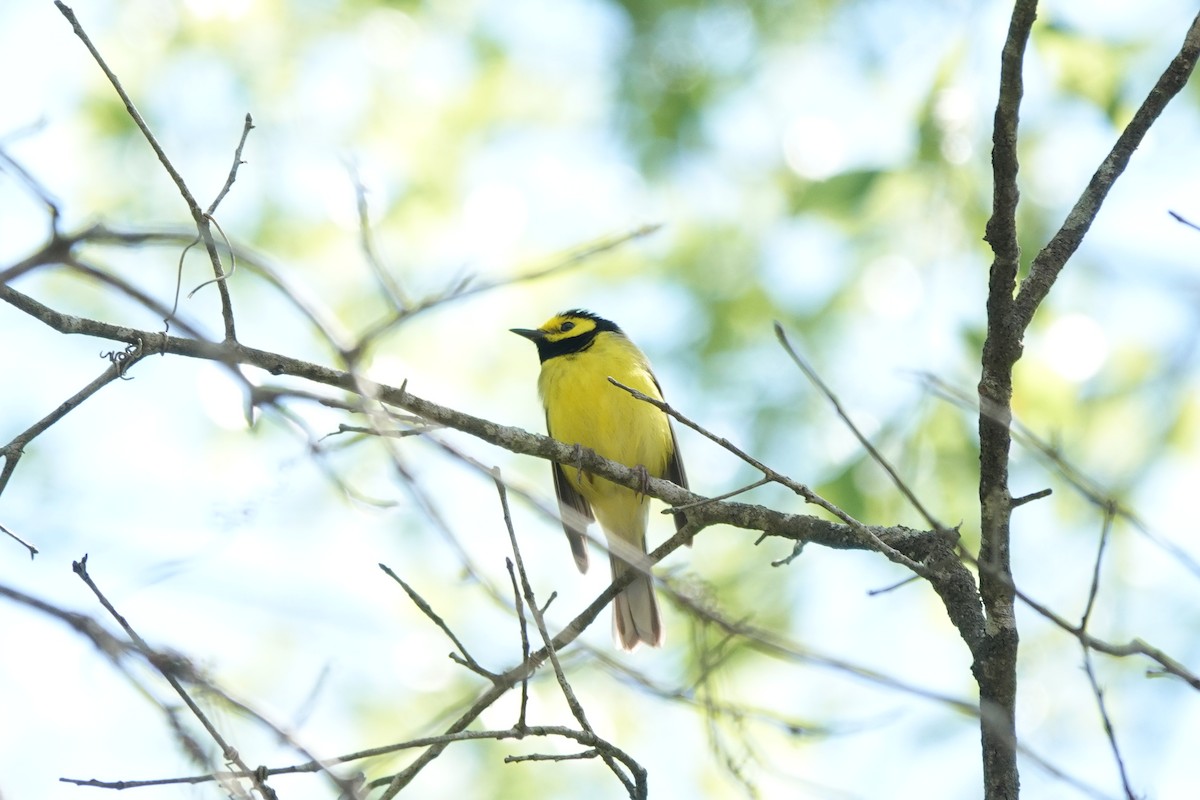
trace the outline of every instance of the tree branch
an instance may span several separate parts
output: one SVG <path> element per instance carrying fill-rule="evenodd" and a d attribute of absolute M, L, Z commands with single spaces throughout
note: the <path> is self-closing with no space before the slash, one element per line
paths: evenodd
<path fill-rule="evenodd" d="M 1162 74 L 1100 165 L 1056 234 L 1034 259 L 1028 276 L 1022 283 L 1014 305 L 1013 328 L 1022 333 L 1028 327 L 1037 309 L 1047 295 L 1065 264 L 1078 248 L 1095 219 L 1109 191 L 1124 171 L 1135 151 L 1167 105 L 1187 84 L 1200 58 L 1200 14 L 1197 14 L 1187 32 L 1180 50 Z"/>
<path fill-rule="evenodd" d="M 1179 51 L 1097 170 L 1058 232 L 1033 260 L 1029 274 L 1014 297 L 1020 257 L 1016 225 L 1018 159 L 1016 149 L 1024 51 L 1036 14 L 1036 0 L 1017 0 L 1002 56 L 1001 78 L 993 136 L 994 209 L 985 236 L 995 253 L 989 279 L 987 336 L 983 348 L 979 400 L 981 536 L 980 563 L 980 592 L 988 622 L 985 647 L 973 666 L 980 688 L 981 705 L 993 707 L 1003 726 L 983 726 L 984 780 L 988 800 L 1015 800 L 1019 790 L 1016 756 L 1015 721 L 1017 648 L 1019 639 L 1013 612 L 1015 594 L 1010 565 L 1010 526 L 1013 503 L 1008 484 L 1013 366 L 1021 358 L 1024 332 L 1070 256 L 1075 252 L 1095 218 L 1109 190 L 1125 168 L 1135 149 L 1172 97 L 1186 84 L 1200 56 L 1200 14 L 1193 22 Z"/>
<path fill-rule="evenodd" d="M 1015 728 L 1016 676 L 1018 634 L 1014 616 L 1009 548 L 1012 501 L 1008 486 L 1012 384 L 1012 367 L 1021 356 L 1021 336 L 1014 327 L 1011 311 L 1020 255 L 1016 224 L 1016 211 L 1019 198 L 1017 140 L 1020 104 L 1023 92 L 1023 57 L 1037 11 L 1037 0 L 1017 0 L 1002 53 L 1000 85 L 993 130 L 993 211 L 984 235 L 994 253 L 989 279 L 987 306 L 987 334 L 983 348 L 979 400 L 981 537 L 979 587 L 987 622 L 985 634 L 972 666 L 980 691 L 984 791 L 987 800 L 1016 800 L 1019 790 Z"/>
<path fill-rule="evenodd" d="M 918 532 L 908 528 L 836 523 L 810 516 L 784 513 L 760 506 L 726 501 L 711 501 L 664 480 L 651 478 L 644 486 L 640 473 L 587 450 L 580 452 L 553 439 L 482 419 L 430 402 L 402 388 L 373 383 L 362 376 L 230 342 L 219 343 L 130 328 L 57 312 L 8 285 L 0 285 L 0 298 L 62 333 L 93 336 L 124 342 L 142 342 L 146 350 L 216 361 L 224 364 L 255 366 L 276 375 L 294 376 L 366 396 L 412 413 L 426 420 L 464 432 L 509 451 L 566 464 L 578 464 L 582 469 L 667 502 L 674 507 L 696 505 L 685 512 L 696 529 L 716 524 L 726 524 L 796 541 L 806 541 L 838 549 L 872 550 L 889 555 L 890 550 L 929 572 L 926 576 L 947 607 L 948 614 L 973 652 L 981 640 L 984 628 L 973 579 L 954 553 L 955 533 Z"/>
<path fill-rule="evenodd" d="M 75 35 L 81 40 L 109 81 L 125 106 L 126 111 L 154 152 L 158 160 L 171 178 L 188 207 L 200 237 L 204 243 L 218 283 L 226 340 L 236 339 L 231 297 L 215 241 L 210 228 L 210 217 L 199 205 L 182 176 L 168 157 L 121 83 L 118 77 L 110 68 L 80 23 L 73 10 L 60 0 L 54 0 L 56 6 L 70 24 Z M 239 144 L 234 167 L 230 175 L 231 183 L 240 159 L 241 144 Z M 252 126 L 247 117 L 242 142 Z M 217 200 L 224 196 L 224 189 Z"/>

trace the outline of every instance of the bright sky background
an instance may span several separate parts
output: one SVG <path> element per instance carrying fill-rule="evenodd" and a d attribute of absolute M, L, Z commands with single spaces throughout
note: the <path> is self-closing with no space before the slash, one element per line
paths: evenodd
<path fill-rule="evenodd" d="M 889 422 L 925 413 L 931 403 L 913 371 L 933 371 L 970 390 L 977 378 L 962 332 L 980 324 L 987 258 L 979 243 L 910 235 L 865 258 L 836 219 L 790 214 L 781 193 L 763 190 L 780 163 L 805 182 L 903 160 L 916 144 L 913 119 L 948 58 L 959 65 L 936 99 L 949 165 L 984 164 L 1007 4 L 860 4 L 829 14 L 820 40 L 767 49 L 737 4 L 716 8 L 665 45 L 676 59 L 709 58 L 730 74 L 753 61 L 755 78 L 704 110 L 702 158 L 684 148 L 650 176 L 615 127 L 615 96 L 630 20 L 600 0 L 449 2 L 416 14 L 314 1 L 288 9 L 270 1 L 76 2 L 73 7 L 205 205 L 222 185 L 247 110 L 258 125 L 219 220 L 230 237 L 254 246 L 348 328 L 375 316 L 375 285 L 360 259 L 350 164 L 362 178 L 379 221 L 379 246 L 414 294 L 440 290 L 467 273 L 496 279 L 547 263 L 578 244 L 655 221 L 663 231 L 569 274 L 484 294 L 414 320 L 372 361 L 372 376 L 460 410 L 540 432 L 533 353 L 505 329 L 536 325 L 559 308 L 584 304 L 616 319 L 650 354 L 669 399 L 714 431 L 744 445 L 760 433 L 754 414 L 764 401 L 818 410 L 801 437 L 762 442 L 767 462 L 814 483 L 857 456 L 856 444 L 781 357 L 766 318 L 731 323 L 737 344 L 696 369 L 702 297 L 661 269 L 696 231 L 736 224 L 761 241 L 761 262 L 702 277 L 716 297 L 761 281 L 776 305 L 802 316 L 853 286 L 824 336 L 802 343 L 867 433 L 894 436 Z M 515 625 L 461 575 L 458 555 L 425 522 L 381 455 L 352 449 L 330 460 L 362 490 L 393 505 L 381 510 L 340 498 L 297 434 L 271 418 L 246 431 L 240 389 L 214 365 L 152 358 L 36 441 L 0 501 L 0 520 L 42 550 L 35 561 L 0 539 L 0 582 L 70 609 L 103 616 L 70 564 L 87 552 L 92 574 L 148 641 L 185 652 L 227 688 L 292 726 L 314 752 L 337 754 L 439 730 L 404 704 L 416 697 L 448 705 L 471 685 L 444 657 L 451 647 L 375 566 L 387 562 L 451 620 L 479 659 L 500 668 L 514 662 Z M 1168 208 L 1200 222 L 1200 120 L 1193 85 L 1147 139 L 1052 298 L 1053 313 L 1029 333 L 1017 412 L 1133 506 L 1156 537 L 1200 560 L 1192 498 L 1200 475 L 1196 419 L 1199 234 L 1169 219 Z M 66 629 L 24 609 L 0 602 L 0 790 L 5 800 L 91 797 L 104 790 L 66 787 L 57 778 L 139 779 L 191 773 L 157 713 L 104 658 Z M 760 662 L 737 673 L 739 699 L 836 728 L 837 735 L 792 743 L 762 734 L 756 779 L 764 797 L 976 797 L 978 725 L 931 702 L 820 668 Z M 0 144 L 61 201 L 67 229 L 100 219 L 121 227 L 181 226 L 187 212 L 142 142 L 122 145 L 95 104 L 104 78 L 51 2 L 0 4 Z M 904 576 L 877 555 L 808 550 L 790 569 L 766 571 L 783 546 L 743 562 L 748 534 L 720 529 L 661 568 L 686 580 L 723 582 L 741 606 L 792 608 L 790 635 L 809 646 L 951 697 L 973 696 L 966 652 L 925 587 L 866 596 Z M 1020 730 L 1032 749 L 1072 776 L 1114 797 L 1113 765 L 1072 641 L 1024 611 Z M 1114 642 L 1139 635 L 1200 670 L 1200 579 L 1165 550 L 1125 528 L 1114 540 L 1097 618 Z M 1143 675 L 1147 662 L 1098 660 L 1135 788 L 1153 797 L 1183 797 L 1193 787 L 1200 709 L 1196 695 Z M 698 715 L 660 702 L 647 721 L 640 692 L 590 676 L 580 681 L 591 719 L 650 768 L 652 797 L 743 797 L 711 755 Z M 1039 134 L 1025 161 L 1024 200 L 1060 219 L 1113 139 L 1096 108 L 1052 94 L 1053 60 L 1031 51 L 1024 119 Z M 0 442 L 24 429 L 102 371 L 97 341 L 61 337 L 12 309 L 0 307 Z M 1057 483 L 1055 498 L 1018 512 L 1018 576 L 1040 600 L 1077 619 L 1100 522 Z M 1186 0 L 1133 3 L 1050 2 L 1041 16 L 1083 34 L 1150 43 L 1129 58 L 1125 79 L 1138 100 L 1173 53 L 1194 10 Z M 488 579 L 503 589 L 507 547 L 489 480 L 428 448 L 401 451 Z M 616 797 L 620 788 L 598 766 L 498 764 L 508 748 L 463 748 L 462 761 L 431 766 L 413 789 L 421 797 L 471 796 L 482 773 L 524 788 L 541 779 L 549 796 Z M 514 500 L 518 528 L 539 592 L 560 592 L 550 617 L 561 624 L 607 585 L 603 569 L 575 576 L 555 525 Z M 330 364 L 329 353 L 264 282 L 240 273 L 233 287 L 243 342 Z M 16 287 L 65 310 L 156 328 L 153 316 L 60 275 L 25 278 Z M 7 173 L 0 174 L 0 270 L 44 241 L 45 213 Z M 1107 374 L 1136 374 L 1151 352 L 1181 388 L 1163 409 L 1152 369 L 1133 398 L 1085 430 L 1071 423 L 1091 406 L 1107 408 Z M 170 299 L 177 249 L 97 253 L 96 260 Z M 737 461 L 687 432 L 681 437 L 696 491 L 718 494 L 746 478 Z M 547 468 L 448 433 L 446 438 L 544 499 L 550 496 Z M 941 185 L 895 199 L 897 217 L 953 213 L 953 187 Z M 1021 780 L 1029 798 L 1081 796 L 1028 761 Z M 449 120 L 488 119 L 498 106 L 519 122 L 444 143 Z M 627 661 L 667 682 L 685 666 L 671 645 Z M 1017 452 L 1013 492 L 1036 491 L 1050 480 L 1036 458 Z M 1177 410 L 1188 420 L 1152 460 L 1136 446 Z M 272 765 L 300 760 L 263 736 L 244 736 L 238 749 Z M 219 331 L 212 286 L 182 307 L 209 332 Z M 327 785 L 309 776 L 280 781 L 281 797 L 330 797 Z M 470 37 L 485 35 L 510 57 L 500 74 L 489 73 Z M 532 709 L 547 719 L 563 712 L 554 689 L 542 683 Z M 305 408 L 305 420 L 321 436 L 343 418 Z M 482 718 L 486 725 L 510 725 L 514 706 L 505 701 Z M 269 214 L 288 221 L 266 241 L 251 240 Z M 602 621 L 584 639 L 607 652 L 609 627 Z M 184 291 L 205 279 L 201 261 L 189 260 Z M 169 48 L 178 29 L 194 32 L 190 48 Z M 148 790 L 153 797 L 211 796 L 211 792 Z M 946 508 L 976 528 L 972 504 Z M 926 476 L 937 464 L 906 464 Z"/>

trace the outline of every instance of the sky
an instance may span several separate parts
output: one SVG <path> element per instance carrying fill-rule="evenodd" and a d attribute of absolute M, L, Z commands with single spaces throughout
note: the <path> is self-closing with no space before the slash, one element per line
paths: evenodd
<path fill-rule="evenodd" d="M 836 215 L 792 214 L 778 174 L 809 188 L 846 171 L 890 168 L 917 146 L 914 118 L 947 63 L 955 68 L 935 97 L 944 164 L 981 175 L 1007 6 L 930 2 L 927 16 L 869 2 L 814 14 L 821 31 L 792 46 L 765 42 L 738 6 L 715 6 L 662 39 L 664 64 L 701 59 L 733 85 L 699 117 L 693 146 L 647 166 L 624 137 L 618 94 L 632 21 L 608 2 L 454 2 L 410 12 L 360 5 L 232 0 L 185 3 L 76 2 L 74 8 L 204 205 L 221 189 L 247 110 L 255 116 L 244 166 L 218 217 L 227 235 L 252 247 L 343 329 L 380 314 L 377 288 L 360 252 L 353 174 L 365 185 L 380 251 L 414 297 L 441 290 L 468 275 L 498 280 L 554 263 L 573 248 L 653 222 L 664 229 L 572 271 L 483 293 L 413 319 L 371 357 L 370 375 L 461 410 L 540 432 L 533 353 L 505 329 L 534 326 L 563 306 L 588 305 L 615 317 L 652 358 L 667 394 L 718 434 L 759 445 L 769 462 L 815 482 L 857 458 L 853 439 L 782 364 L 766 316 L 730 319 L 730 347 L 714 349 L 694 325 L 710 304 L 752 282 L 769 287 L 772 307 L 801 321 L 837 305 L 842 315 L 803 341 L 866 431 L 887 437 L 898 419 L 927 414 L 930 400 L 913 373 L 927 370 L 973 387 L 963 332 L 978 325 L 987 253 L 952 230 L 931 235 L 961 202 L 950 179 L 888 200 L 897 224 L 880 246 Z M 0 522 L 38 545 L 39 557 L 0 541 L 0 583 L 99 618 L 102 611 L 70 568 L 85 552 L 95 580 L 149 641 L 185 653 L 235 695 L 252 699 L 319 753 L 341 753 L 439 729 L 427 720 L 479 687 L 444 658 L 450 645 L 376 566 L 386 562 L 449 618 L 478 658 L 500 667 L 516 658 L 514 622 L 483 588 L 508 589 L 502 561 L 509 553 L 491 481 L 435 447 L 399 449 L 445 520 L 446 534 L 421 514 L 422 495 L 396 476 L 385 449 L 347 446 L 315 460 L 310 445 L 345 419 L 330 409 L 299 407 L 294 421 L 267 414 L 247 428 L 242 389 L 213 364 L 151 358 L 36 440 L 0 501 Z M 1123 525 L 1113 539 L 1096 619 L 1115 642 L 1142 635 L 1186 664 L 1200 664 L 1198 576 L 1175 551 L 1200 562 L 1190 498 L 1197 478 L 1195 232 L 1169 219 L 1168 209 L 1200 222 L 1195 90 L 1148 138 L 1053 297 L 1053 313 L 1030 331 L 1017 413 L 1135 507 L 1150 536 Z M 631 683 L 582 669 L 578 682 L 594 724 L 628 745 L 651 771 L 652 797 L 745 797 L 713 749 L 751 770 L 764 797 L 962 797 L 978 793 L 978 724 L 934 701 L 820 666 L 753 660 L 711 692 L 832 730 L 793 738 L 761 728 L 708 731 L 691 708 L 652 700 Z M 101 220 L 123 227 L 184 226 L 187 210 L 142 141 L 124 136 L 101 73 L 50 2 L 0 7 L 1 74 L 0 145 L 60 201 L 66 229 Z M 0 791 L 5 799 L 79 797 L 60 777 L 133 779 L 192 773 L 154 703 L 78 635 L 30 610 L 1 602 Z M 721 529 L 660 569 L 685 583 L 721 585 L 739 608 L 787 607 L 788 633 L 808 646 L 950 697 L 972 697 L 967 654 L 924 587 L 868 595 L 904 576 L 877 556 L 810 551 L 787 570 L 746 559 L 745 534 Z M 1119 796 L 1119 781 L 1073 641 L 1024 608 L 1020 730 L 1032 753 L 1106 797 Z M 1193 783 L 1190 749 L 1200 731 L 1196 699 L 1130 659 L 1097 662 L 1135 787 L 1153 797 L 1182 796 Z M 1031 52 L 1024 115 L 1033 132 L 1023 193 L 1030 206 L 1060 219 L 1112 140 L 1112 125 L 1094 107 L 1047 89 L 1063 69 L 1050 44 Z M 1074 619 L 1090 579 L 1098 516 L 1026 449 L 1014 461 L 1014 492 L 1055 484 L 1055 499 L 1020 511 L 1018 574 L 1037 596 Z M 59 336 L 9 307 L 0 311 L 0 374 L 15 376 L 0 400 L 4 442 L 100 373 L 99 342 Z M 1048 3 L 1044 23 L 1130 45 L 1118 75 L 1137 99 L 1176 47 L 1192 12 L 1186 2 L 1159 1 L 1132 11 L 1121 3 Z M 601 766 L 499 766 L 506 748 L 462 748 L 413 787 L 426 797 L 469 796 L 483 778 L 497 794 L 539 781 L 550 796 L 619 797 Z M 602 569 L 577 577 L 553 521 L 519 501 L 513 511 L 540 592 L 559 591 L 550 617 L 561 624 L 606 585 Z M 248 270 L 233 284 L 243 342 L 330 364 L 333 355 L 286 301 Z M 155 329 L 154 315 L 61 273 L 26 277 L 17 286 L 71 311 Z M 0 270 L 45 240 L 46 213 L 7 168 L 0 176 Z M 704 230 L 742 230 L 762 247 L 755 263 L 695 277 L 667 269 Z M 179 249 L 95 250 L 88 255 L 168 301 L 174 290 Z M 695 435 L 680 434 L 696 490 L 716 495 L 747 476 L 742 464 Z M 515 485 L 548 500 L 546 467 L 446 432 L 445 442 L 501 469 Z M 297 761 L 268 734 L 225 710 L 217 717 L 260 762 Z M 754 412 L 762 404 L 811 412 L 801 440 L 763 434 Z M 1091 796 L 1028 757 L 1021 776 L 1028 797 Z M 689 673 L 685 651 L 669 647 L 625 662 L 664 684 Z M 181 305 L 203 331 L 220 331 L 212 286 Z M 538 684 L 531 708 L 545 720 L 565 714 L 552 683 Z M 308 776 L 280 780 L 289 797 L 330 797 L 328 786 Z M 905 461 L 915 475 L 936 475 L 936 446 Z M 696 633 L 669 607 L 667 635 L 680 644 Z M 185 261 L 184 294 L 206 278 L 200 257 Z M 508 700 L 481 720 L 502 728 L 516 711 Z M 602 622 L 584 640 L 607 653 L 610 634 Z M 167 698 L 142 666 L 130 667 L 142 687 Z M 332 470 L 363 495 L 348 499 L 329 478 Z M 461 546 L 483 577 L 464 579 Z M 489 62 L 480 38 L 507 56 Z M 854 479 L 888 493 L 879 476 Z"/>

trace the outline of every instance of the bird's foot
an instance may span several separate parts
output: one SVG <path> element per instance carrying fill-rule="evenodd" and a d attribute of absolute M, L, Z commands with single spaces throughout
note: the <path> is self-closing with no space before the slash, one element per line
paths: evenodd
<path fill-rule="evenodd" d="M 571 463 L 575 468 L 577 472 L 577 483 L 582 486 L 583 480 L 582 462 L 583 460 L 583 446 L 576 442 L 573 446 L 573 454 Z"/>
<path fill-rule="evenodd" d="M 649 486 L 650 476 L 647 469 L 644 465 L 638 464 L 632 468 L 638 477 L 638 483 L 637 494 L 639 501 L 645 496 Z"/>

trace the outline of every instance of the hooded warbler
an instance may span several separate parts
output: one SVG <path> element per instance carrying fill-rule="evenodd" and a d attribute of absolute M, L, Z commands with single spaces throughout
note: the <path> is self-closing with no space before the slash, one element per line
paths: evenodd
<path fill-rule="evenodd" d="M 664 412 L 608 382 L 609 377 L 654 399 L 663 397 L 646 357 L 615 323 L 579 308 L 558 314 L 536 329 L 511 329 L 536 344 L 541 365 L 538 387 L 545 409 L 549 436 L 561 442 L 588 448 L 609 459 L 687 488 L 687 480 L 670 420 Z M 646 495 L 566 465 L 551 465 L 565 532 L 580 572 L 587 571 L 586 528 L 592 520 L 598 521 L 607 536 L 613 580 L 630 568 L 627 562 L 646 552 L 645 535 L 649 511 Z M 650 575 L 642 573 L 614 601 L 614 640 L 627 651 L 642 642 L 658 647 L 663 642 L 663 629 Z M 674 514 L 677 530 L 686 523 L 684 514 Z"/>

